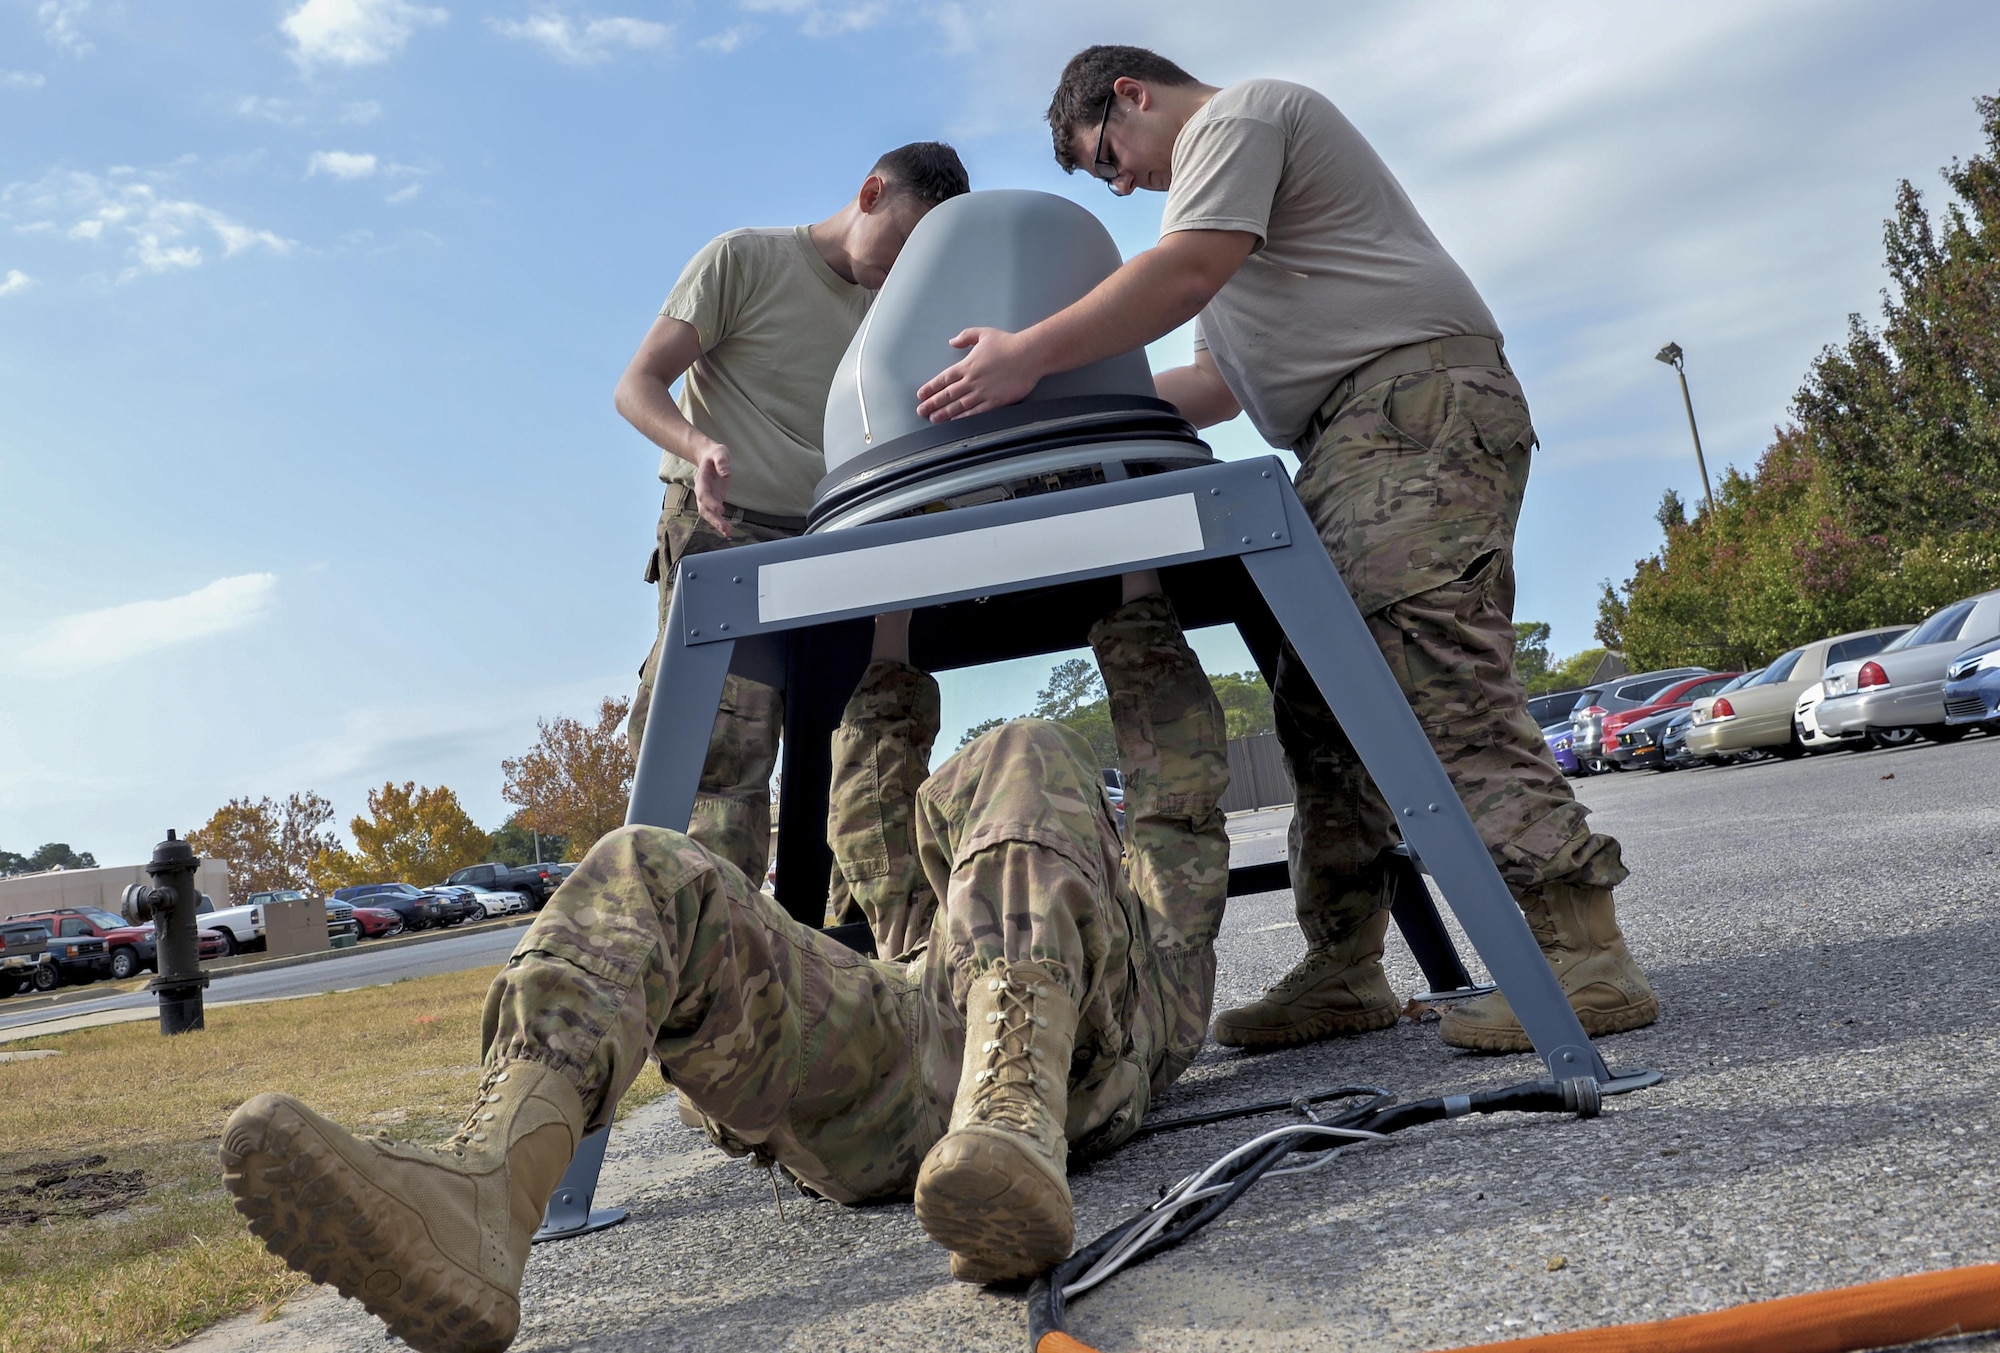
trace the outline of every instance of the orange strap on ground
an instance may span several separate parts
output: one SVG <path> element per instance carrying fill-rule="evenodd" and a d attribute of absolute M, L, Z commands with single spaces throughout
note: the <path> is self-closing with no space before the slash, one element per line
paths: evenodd
<path fill-rule="evenodd" d="M 1042 1336 L 1036 1343 L 1035 1353 L 1100 1353 L 1094 1347 L 1083 1343 L 1062 1331 L 1052 1331 Z"/>
<path fill-rule="evenodd" d="M 1928 1273 L 1767 1301 L 1667 1320 L 1568 1332 L 1466 1347 L 1455 1353 L 1683 1353 L 1848 1353 L 2000 1328 L 2000 1263 Z"/>

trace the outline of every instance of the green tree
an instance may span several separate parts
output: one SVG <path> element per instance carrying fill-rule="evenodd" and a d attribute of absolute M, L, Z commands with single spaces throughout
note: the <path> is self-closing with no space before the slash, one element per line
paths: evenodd
<path fill-rule="evenodd" d="M 487 856 L 488 860 L 513 866 L 527 865 L 539 859 L 545 862 L 562 861 L 566 856 L 567 838 L 542 832 L 539 838 L 539 856 L 534 832 L 520 811 L 507 819 L 499 829 L 492 833 Z"/>
<path fill-rule="evenodd" d="M 957 744 L 959 748 L 965 747 L 984 733 L 1004 725 L 1010 720 L 1000 717 L 993 717 L 975 724 L 966 730 Z"/>
<path fill-rule="evenodd" d="M 1912 620 L 1937 606 L 2000 581 L 2000 98 L 1978 99 L 1986 151 L 1943 171 L 1953 196 L 1937 219 L 1907 180 L 1898 185 L 1895 214 L 1884 226 L 1890 279 L 1879 330 L 1850 315 L 1845 344 L 1821 351 L 1794 402 L 1792 425 L 1782 428 L 1751 474 L 1724 472 L 1714 511 L 1684 523 L 1662 502 L 1664 546 L 1600 599 L 1599 639 L 1624 650 L 1635 669 L 1692 661 L 1719 668 L 1754 667 L 1793 645 L 1844 630 Z"/>
<path fill-rule="evenodd" d="M 1584 650 L 1556 664 L 1545 673 L 1537 684 L 1528 687 L 1527 693 L 1531 696 L 1578 689 L 1586 684 L 1608 652 L 1604 647 L 1593 647 Z"/>
<path fill-rule="evenodd" d="M 95 858 L 90 852 L 76 852 L 67 843 L 51 842 L 43 845 L 31 854 L 24 856 L 14 852 L 0 850 L 0 876 L 22 873 L 32 873 L 55 869 L 82 869 L 99 867 Z"/>
<path fill-rule="evenodd" d="M 254 801 L 247 798 L 230 800 L 199 828 L 186 834 L 188 843 L 200 856 L 224 860 L 230 865 L 230 894 L 233 904 L 244 904 L 252 892 L 288 889 L 304 890 L 313 886 L 312 867 L 322 854 L 341 849 L 337 837 L 326 829 L 335 814 L 330 801 L 309 791 L 290 795 L 282 804 L 266 796 Z"/>
<path fill-rule="evenodd" d="M 1552 628 L 1545 622 L 1515 621 L 1514 626 L 1516 637 L 1514 653 L 1514 663 L 1516 675 L 1531 694 L 1536 692 L 1537 685 L 1546 679 L 1552 662 L 1548 644 Z"/>
<path fill-rule="evenodd" d="M 367 793 L 368 816 L 352 818 L 349 825 L 357 847 L 352 853 L 336 845 L 319 853 L 310 870 L 313 884 L 325 891 L 360 883 L 398 881 L 424 886 L 440 882 L 453 871 L 484 860 L 490 836 L 477 827 L 448 787 L 423 788 L 412 781 L 399 786 L 390 782 Z"/>
<path fill-rule="evenodd" d="M 1275 729 L 1272 693 L 1260 674 L 1254 670 L 1235 674 L 1210 675 L 1210 680 L 1224 712 L 1228 737 L 1233 739 L 1273 733 Z"/>

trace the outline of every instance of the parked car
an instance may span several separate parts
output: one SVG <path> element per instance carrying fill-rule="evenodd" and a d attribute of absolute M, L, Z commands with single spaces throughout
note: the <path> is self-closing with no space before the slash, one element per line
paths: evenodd
<path fill-rule="evenodd" d="M 1940 742 L 1956 741 L 1968 731 L 1965 724 L 1947 724 L 1943 690 L 1947 670 L 1967 647 L 2000 636 L 2000 590 L 1993 590 L 1944 606 L 1872 657 L 1856 663 L 1844 663 L 1826 674 L 1826 695 L 1816 712 L 1820 730 L 1835 737 L 1871 736 L 1875 730 L 1914 727 L 1925 738 Z"/>
<path fill-rule="evenodd" d="M 378 883 L 339 888 L 333 895 L 335 899 L 352 904 L 359 900 L 364 905 L 395 910 L 402 919 L 406 930 L 417 931 L 435 927 L 441 922 L 440 900 L 407 883 Z"/>
<path fill-rule="evenodd" d="M 1872 741 L 1877 745 L 1899 745 L 1917 737 L 1915 727 L 1883 730 L 1873 738 L 1862 737 L 1838 738 L 1825 731 L 1818 722 L 1818 708 L 1827 694 L 1827 681 L 1824 677 L 1821 682 L 1807 686 L 1800 694 L 1794 713 L 1794 724 L 1800 741 L 1810 751 L 1821 751 L 1841 747 L 1860 747 Z M 1830 676 L 1840 664 L 1873 656 L 1914 627 L 1905 626 L 1880 631 L 1836 645 L 1829 649 L 1826 667 Z"/>
<path fill-rule="evenodd" d="M 440 927 L 455 925 L 471 919 L 481 919 L 485 913 L 475 898 L 475 890 L 469 887 L 442 885 L 437 885 L 423 890 L 427 894 L 437 899 L 440 913 L 439 922 Z"/>
<path fill-rule="evenodd" d="M 0 997 L 10 996 L 24 989 L 48 990 L 59 984 L 49 949 L 50 934 L 45 926 L 37 922 L 10 921 L 0 924 Z"/>
<path fill-rule="evenodd" d="M 392 908 L 361 905 L 353 907 L 353 915 L 363 938 L 388 937 L 404 932 L 404 924 L 402 916 Z"/>
<path fill-rule="evenodd" d="M 1557 766 L 1566 776 L 1577 776 L 1584 772 L 1573 750 L 1574 732 L 1566 722 L 1543 729 L 1543 735 Z"/>
<path fill-rule="evenodd" d="M 1797 735 L 1793 718 L 1801 691 L 1824 677 L 1828 653 L 1837 645 L 1898 628 L 1880 627 L 1819 639 L 1778 656 L 1757 677 L 1734 690 L 1695 701 L 1685 740 L 1689 753 L 1714 762 L 1734 753 L 1764 751 L 1785 759 L 1804 755 L 1805 747 Z"/>
<path fill-rule="evenodd" d="M 1546 730 L 1557 723 L 1567 727 L 1570 715 L 1574 712 L 1583 690 L 1579 688 L 1529 697 L 1526 708 L 1538 727 Z"/>
<path fill-rule="evenodd" d="M 1990 640 L 1959 653 L 1947 670 L 1943 691 L 1947 722 L 1953 726 L 1994 725 L 2000 718 L 2000 640 Z"/>
<path fill-rule="evenodd" d="M 534 908 L 539 910 L 560 883 L 561 878 L 553 864 L 534 864 L 516 867 L 490 862 L 464 868 L 453 873 L 443 882 L 448 885 L 469 886 L 496 891 L 517 891 L 529 895 Z"/>
<path fill-rule="evenodd" d="M 48 911 L 17 916 L 14 921 L 40 922 L 48 928 L 53 936 L 95 936 L 106 941 L 111 958 L 109 976 L 116 980 L 124 980 L 143 970 L 156 969 L 156 932 L 152 924 L 134 925 L 116 914 L 96 908 L 56 908 Z"/>
<path fill-rule="evenodd" d="M 1634 724 L 1649 721 L 1662 714 L 1690 706 L 1695 699 L 1716 694 L 1742 673 L 1733 671 L 1676 680 L 1663 687 L 1642 705 L 1626 711 L 1609 713 L 1603 717 L 1601 732 L 1602 753 L 1622 769 L 1631 765 L 1631 755 L 1620 755 L 1622 732 Z"/>
<path fill-rule="evenodd" d="M 1623 676 L 1585 689 L 1580 695 L 1570 718 L 1573 733 L 1572 750 L 1583 769 L 1588 772 L 1615 768 L 1603 755 L 1602 744 L 1603 721 L 1607 715 L 1637 708 L 1645 704 L 1660 691 L 1678 679 L 1708 675 L 1707 669 L 1698 667 L 1679 667 Z"/>
<path fill-rule="evenodd" d="M 1686 734 L 1694 718 L 1694 705 L 1673 712 L 1661 726 L 1655 736 L 1660 745 L 1661 757 L 1655 769 L 1661 772 L 1682 769 L 1702 764 L 1705 759 L 1695 755 L 1686 748 Z M 1740 675 L 1722 688 L 1716 695 L 1727 694 L 1755 681 L 1765 670 L 1760 668 Z"/>
<path fill-rule="evenodd" d="M 1691 705 L 1680 705 L 1669 709 L 1656 711 L 1634 722 L 1625 724 L 1618 732 L 1607 736 L 1607 754 L 1622 769 L 1659 769 L 1664 759 L 1664 735 L 1667 724 L 1687 712 L 1691 719 Z"/>
<path fill-rule="evenodd" d="M 478 919 L 531 912 L 534 908 L 533 899 L 527 894 L 512 890 L 498 891 L 471 889 L 472 899 L 479 909 Z"/>

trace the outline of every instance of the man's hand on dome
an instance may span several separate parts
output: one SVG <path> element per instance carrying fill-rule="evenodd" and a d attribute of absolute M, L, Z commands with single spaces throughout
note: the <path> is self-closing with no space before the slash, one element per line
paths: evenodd
<path fill-rule="evenodd" d="M 936 423 L 1017 403 L 1028 395 L 1044 374 L 1022 335 L 997 328 L 975 327 L 963 330 L 949 341 L 954 349 L 970 349 L 967 356 L 920 387 L 918 413 Z"/>

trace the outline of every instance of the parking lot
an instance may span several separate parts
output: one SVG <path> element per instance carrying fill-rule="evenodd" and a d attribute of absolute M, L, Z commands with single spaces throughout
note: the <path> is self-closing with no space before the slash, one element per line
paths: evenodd
<path fill-rule="evenodd" d="M 1955 744 L 1579 782 L 1578 793 L 1624 842 L 1634 878 L 1619 892 L 1625 927 L 1664 1001 L 1659 1024 L 1603 1043 L 1613 1066 L 1661 1069 L 1665 1084 L 1612 1102 L 1599 1120 L 1485 1117 L 1421 1128 L 1349 1155 L 1318 1175 L 1264 1183 L 1200 1237 L 1076 1302 L 1069 1328 L 1103 1350 L 1434 1349 L 1549 1330 L 1655 1318 L 1944 1267 L 2000 1260 L 2000 983 L 2000 844 L 1994 833 L 2000 737 Z M 783 1216 L 762 1171 L 725 1157 L 677 1122 L 667 1101 L 641 1112 L 615 1134 L 600 1200 L 632 1209 L 620 1228 L 538 1250 L 528 1272 L 521 1349 L 908 1348 L 1011 1350 L 1026 1347 L 1020 1298 L 954 1284 L 905 1204 L 849 1210 L 784 1191 Z M 1263 1057 L 1211 1048 L 1155 1111 L 1173 1116 L 1361 1080 L 1410 1096 L 1531 1078 L 1540 1068 L 1530 1057 L 1484 1058 L 1444 1049 L 1432 1024 L 1408 1020 L 1384 1033 Z M 1144 1140 L 1075 1175 L 1080 1239 L 1095 1235 L 1267 1123 L 1237 1122 Z M 197 1339 L 194 1349 L 378 1349 L 382 1329 L 348 1303 L 317 1294 L 265 1324 L 248 1317 Z M 1232 903 L 1222 942 L 1218 1005 L 1252 996 L 1294 959 L 1300 943 L 1285 893 Z M 1239 817 L 1239 864 L 1278 853 L 1281 813 Z M 1391 977 L 1405 993 L 1421 985 L 1414 963 L 1392 938 Z"/>

